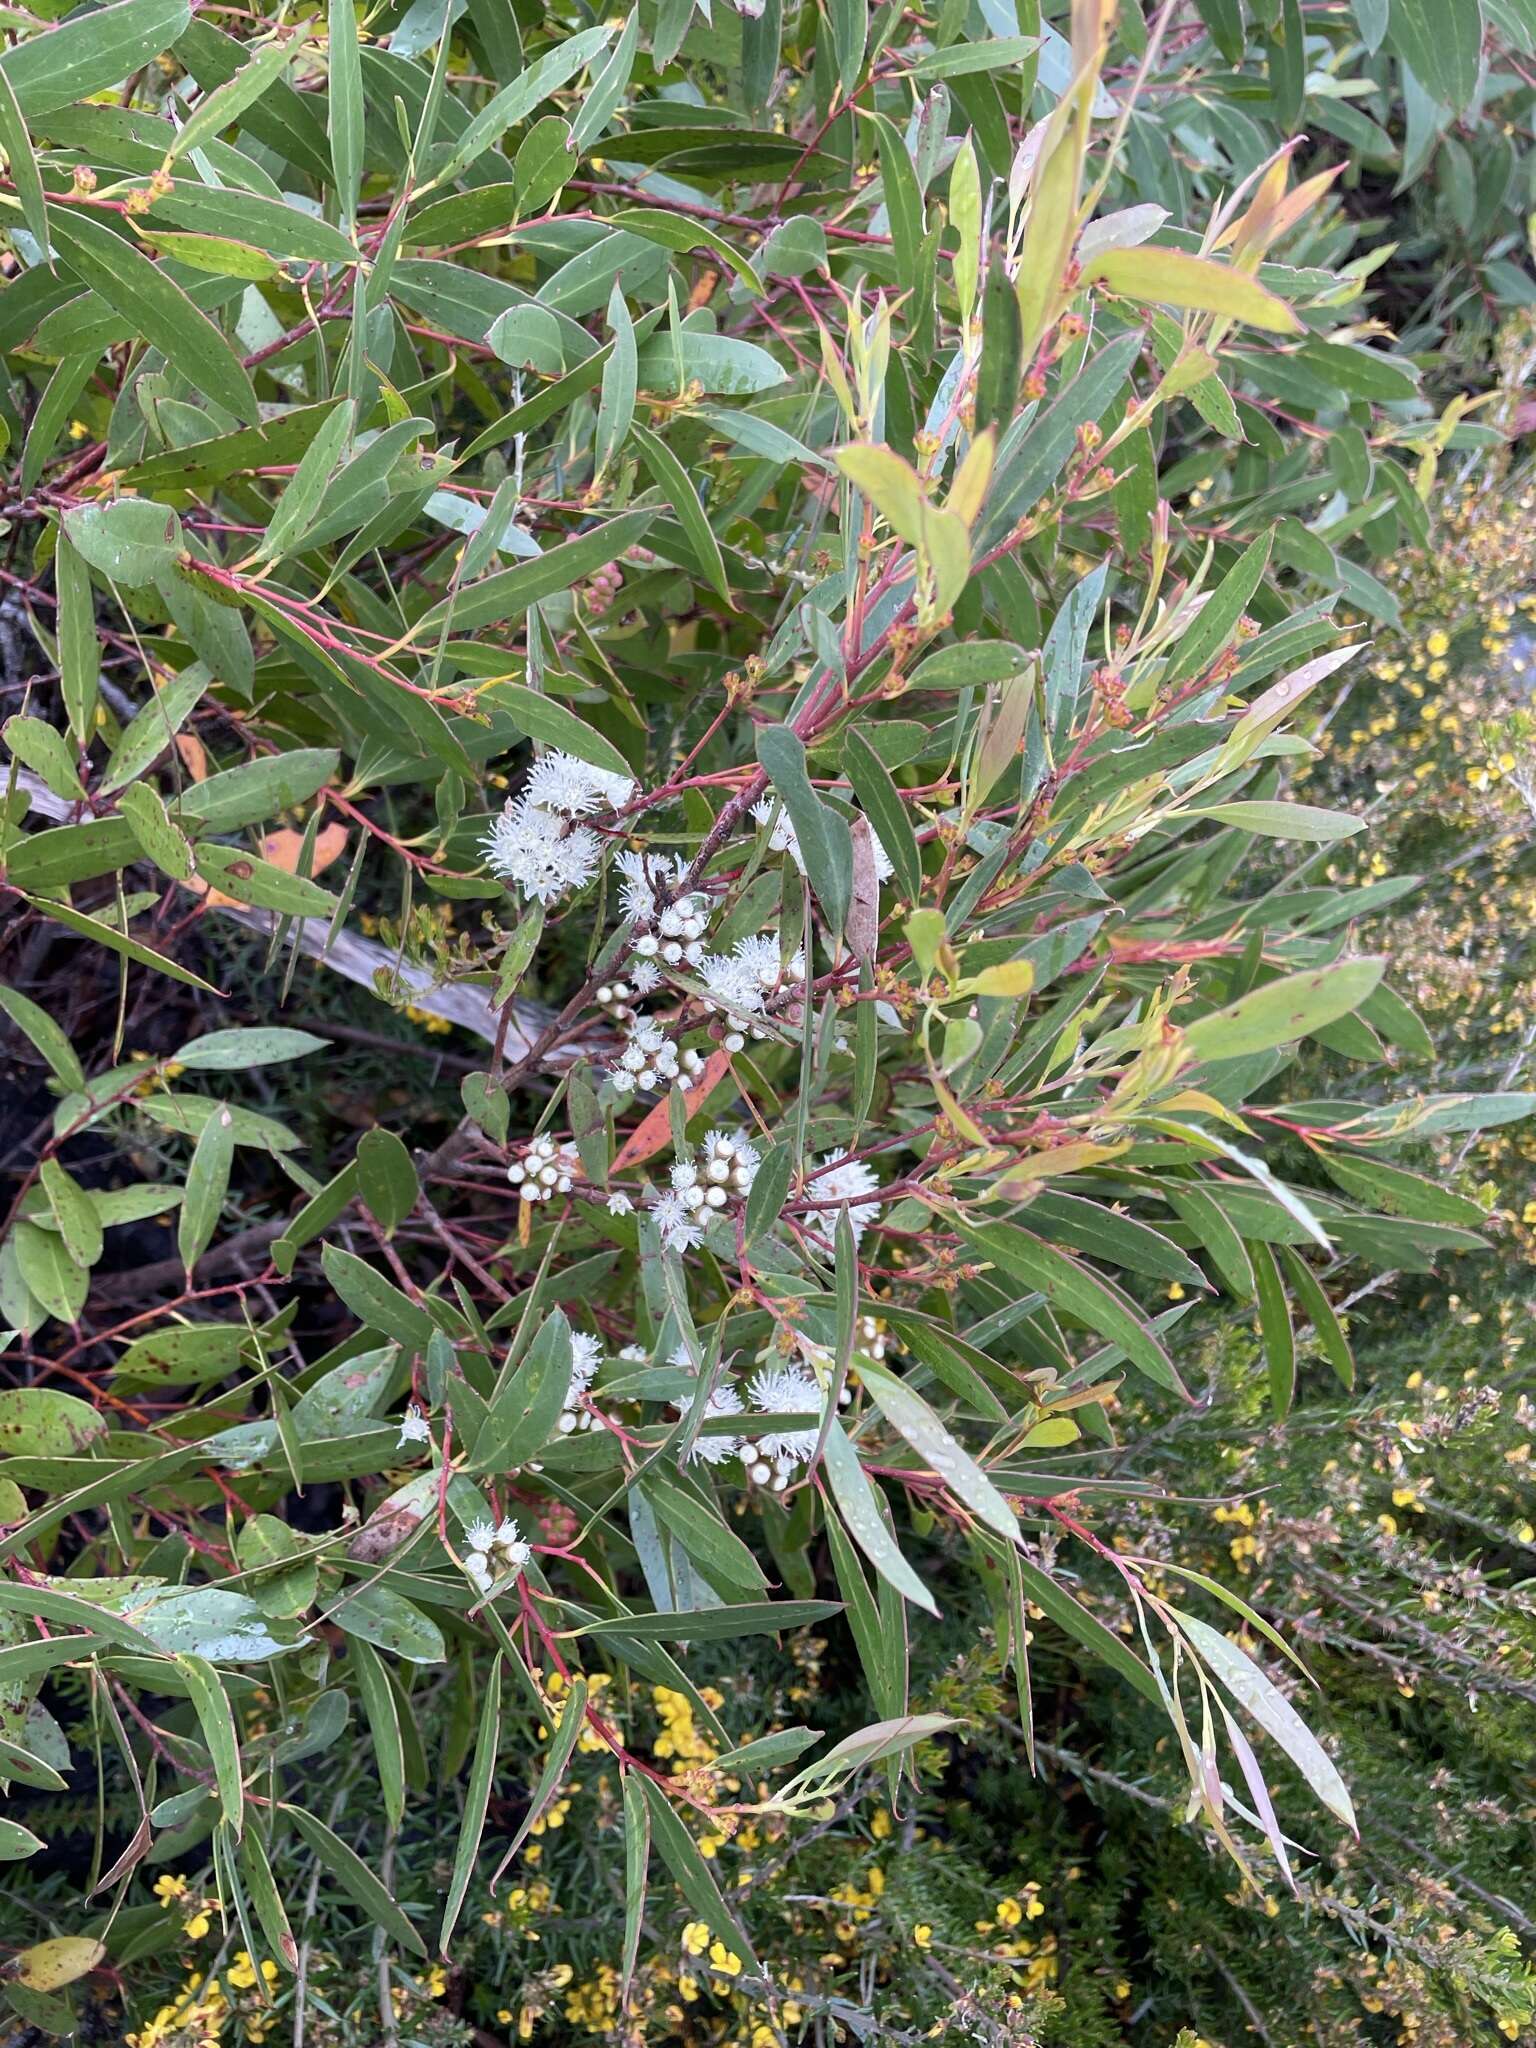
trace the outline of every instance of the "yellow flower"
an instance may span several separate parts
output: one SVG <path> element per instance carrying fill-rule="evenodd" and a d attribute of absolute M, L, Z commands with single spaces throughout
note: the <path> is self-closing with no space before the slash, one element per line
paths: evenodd
<path fill-rule="evenodd" d="M 728 1949 L 723 1941 L 717 1939 L 710 1944 L 709 1957 L 711 1967 L 718 1973 L 733 1977 L 741 1973 L 743 1965 L 740 1957 Z"/>
<path fill-rule="evenodd" d="M 240 1950 L 235 1953 L 234 1960 L 227 1973 L 228 1984 L 237 1989 L 248 1989 L 254 1987 L 257 1981 L 257 1973 L 248 1951 Z"/>
<path fill-rule="evenodd" d="M 1023 1917 L 1023 1909 L 1017 1900 L 1012 1898 L 1005 1898 L 999 1901 L 995 1909 L 995 1916 L 998 1923 L 1005 1927 L 1015 1927 L 1021 1924 Z"/>
<path fill-rule="evenodd" d="M 892 1832 L 892 1819 L 888 1810 L 881 1808 L 875 1814 L 871 1822 L 871 1833 L 875 1840 L 886 1840 Z M 1536 1202 L 1529 1206 L 1536 1212 Z M 1530 1220 L 1536 1221 L 1536 1214 Z"/>
<path fill-rule="evenodd" d="M 687 1924 L 683 1930 L 682 1945 L 686 1953 L 695 1957 L 703 1955 L 708 1948 L 712 1939 L 712 1932 L 706 1922 L 695 1921 Z"/>
<path fill-rule="evenodd" d="M 208 1934 L 211 1924 L 211 1917 L 209 1911 L 205 1905 L 184 1923 L 184 1932 L 191 1940 L 200 1940 Z"/>
<path fill-rule="evenodd" d="M 446 1971 L 441 1965 L 434 1964 L 429 1967 L 424 1980 L 424 1985 L 427 1995 L 435 1999 L 443 1997 L 448 1989 L 448 1979 Z"/>
<path fill-rule="evenodd" d="M 912 1930 L 912 1940 L 917 1948 L 924 1950 L 930 1949 L 933 1933 L 931 1925 L 924 1923 L 917 1923 Z"/>
<path fill-rule="evenodd" d="M 156 1879 L 152 1888 L 156 1896 L 162 1904 L 168 1906 L 187 1891 L 187 1880 L 179 1875 L 167 1873 Z"/>

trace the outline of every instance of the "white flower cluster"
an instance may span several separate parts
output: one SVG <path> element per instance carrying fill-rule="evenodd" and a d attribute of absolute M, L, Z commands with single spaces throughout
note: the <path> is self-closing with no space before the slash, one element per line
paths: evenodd
<path fill-rule="evenodd" d="M 596 1418 L 592 1410 L 582 1404 L 601 1365 L 602 1349 L 597 1338 L 585 1332 L 572 1332 L 573 1361 L 571 1381 L 564 1401 L 558 1425 L 561 1435 L 592 1429 Z"/>
<path fill-rule="evenodd" d="M 692 1086 L 704 1066 L 702 1055 L 692 1048 L 682 1049 L 661 1026 L 648 1019 L 635 1017 L 629 1024 L 627 1044 L 616 1062 L 606 1070 L 617 1090 L 626 1094 L 665 1088 L 675 1081 L 685 1090 Z"/>
<path fill-rule="evenodd" d="M 414 1444 L 431 1444 L 432 1436 L 430 1422 L 416 1401 L 412 1400 L 408 1404 L 401 1421 L 397 1449 L 401 1449 Z"/>
<path fill-rule="evenodd" d="M 573 1178 L 580 1170 L 579 1155 L 571 1144 L 558 1145 L 546 1134 L 534 1140 L 522 1160 L 514 1161 L 507 1169 L 508 1181 L 518 1188 L 520 1197 L 524 1202 L 547 1201 L 554 1195 L 570 1193 Z"/>
<path fill-rule="evenodd" d="M 589 882 L 597 870 L 604 845 L 597 832 L 572 821 L 597 811 L 614 809 L 630 800 L 637 786 L 631 778 L 606 771 L 555 749 L 539 756 L 533 764 L 524 791 L 495 818 L 482 844 L 483 857 L 496 876 L 520 889 L 527 900 L 547 905 Z"/>
<path fill-rule="evenodd" d="M 879 1202 L 859 1199 L 879 1194 L 880 1185 L 877 1177 L 866 1162 L 848 1156 L 842 1147 L 827 1155 L 807 1185 L 807 1195 L 819 1203 L 835 1201 L 846 1202 L 856 1246 L 879 1213 Z M 811 1218 L 813 1226 L 830 1239 L 836 1229 L 836 1216 L 828 1210 L 818 1209 Z"/>
<path fill-rule="evenodd" d="M 670 1188 L 654 1196 L 652 1210 L 667 1249 L 681 1252 L 692 1248 L 703 1240 L 702 1226 L 712 1212 L 724 1211 L 732 1202 L 740 1202 L 749 1191 L 760 1165 L 760 1155 L 742 1130 L 714 1130 L 703 1140 L 699 1158 L 679 1158 L 670 1169 Z"/>
<path fill-rule="evenodd" d="M 704 1006 L 709 1011 L 725 1010 L 738 1023 L 767 1013 L 776 1002 L 786 997 L 802 998 L 806 975 L 805 953 L 797 949 L 786 963 L 779 938 L 773 933 L 761 933 L 741 939 L 729 954 L 710 954 L 701 959 L 700 974 L 709 993 Z M 739 1027 L 728 1031 L 723 1041 L 728 1051 L 739 1052 L 746 1042 L 746 1034 Z M 764 1028 L 747 1023 L 752 1039 L 760 1040 L 768 1036 Z"/>
<path fill-rule="evenodd" d="M 680 860 L 653 861 L 641 852 L 627 850 L 619 855 L 615 864 L 622 878 L 621 897 L 623 912 L 636 924 L 634 951 L 642 962 L 658 961 L 667 966 L 695 965 L 701 960 L 709 910 L 707 898 L 694 892 L 677 892 L 686 868 Z"/>
<path fill-rule="evenodd" d="M 463 1562 L 465 1573 L 480 1594 L 484 1596 L 515 1581 L 532 1555 L 528 1544 L 522 1540 L 516 1520 L 504 1519 L 498 1526 L 482 1518 L 465 1529 L 466 1553 Z"/>
<path fill-rule="evenodd" d="M 697 1435 L 689 1453 L 690 1458 L 716 1467 L 739 1457 L 749 1481 L 782 1494 L 815 1452 L 820 1426 L 810 1428 L 775 1430 L 753 1439 L 727 1432 Z M 821 1413 L 826 1400 L 816 1378 L 806 1368 L 790 1365 L 762 1368 L 749 1382 L 747 1391 L 753 1408 L 766 1415 Z M 736 1384 L 727 1379 L 710 1391 L 703 1420 L 727 1419 L 745 1414 L 746 1405 Z M 685 1347 L 673 1351 L 670 1362 L 687 1370 L 692 1364 Z M 673 1403 L 679 1413 L 686 1412 L 686 1403 Z"/>

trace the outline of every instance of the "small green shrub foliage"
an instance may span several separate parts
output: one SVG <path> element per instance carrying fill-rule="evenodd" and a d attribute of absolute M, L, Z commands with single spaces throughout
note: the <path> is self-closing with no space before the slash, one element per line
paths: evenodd
<path fill-rule="evenodd" d="M 1385 958 L 1352 938 L 1403 884 L 1329 881 L 1328 862 L 1364 820 L 1292 794 L 1309 722 L 1398 600 L 1372 564 L 1425 533 L 1439 463 L 1495 434 L 1433 370 L 1443 302 L 1409 355 L 1373 311 L 1361 177 L 1438 161 L 1446 198 L 1415 197 L 1416 244 L 1486 313 L 1530 288 L 1513 230 L 1529 178 L 1511 117 L 1484 171 L 1451 130 L 1475 97 L 1527 104 L 1466 0 L 1438 34 L 1413 0 L 1312 26 L 1297 6 L 1136 9 L 827 9 L 647 7 L 611 23 L 482 4 L 276 17 L 119 0 L 28 34 L 0 57 L 8 501 L 4 1012 L 30 1086 L 0 1261 L 0 1768 L 11 1784 L 0 1854 L 41 1871 L 95 1835 L 4 1984 L 22 2021 L 67 2033 L 87 1990 L 200 1924 L 233 1958 L 136 2023 L 138 2048 L 306 2007 L 329 1942 L 372 1936 L 379 2029 L 396 2035 L 567 1809 L 570 1772 L 595 1756 L 615 1854 L 608 1961 L 563 2005 L 561 2025 L 631 2038 L 674 2025 L 656 1985 L 716 1987 L 712 2038 L 774 2041 L 866 2010 L 779 1968 L 743 1842 L 792 1858 L 873 1784 L 897 1816 L 977 1728 L 962 1687 L 915 1684 L 925 1633 L 958 1611 L 990 1649 L 1033 1764 L 1032 1641 L 1140 1698 L 1186 1785 L 1175 1805 L 1259 1889 L 1356 1816 L 1298 1653 L 1243 1596 L 1196 1564 L 1138 1548 L 1126 1450 L 1212 1400 L 1200 1320 L 1223 1302 L 1257 1325 L 1268 1411 L 1283 1422 L 1303 1369 L 1353 1382 L 1340 1294 L 1480 1243 L 1481 1212 L 1395 1155 L 1523 1117 L 1526 1094 L 1384 1091 L 1382 1061 L 1430 1047 Z M 403 1012 L 436 1032 L 459 1099 L 402 1114 Z M 805 1723 L 792 1673 L 836 1639 L 849 1664 L 831 1729 Z M 1334 142 L 1292 163 L 1303 104 Z M 96 1774 L 96 1816 L 49 1804 Z M 1528 8 L 1493 24 L 1529 55 Z"/>

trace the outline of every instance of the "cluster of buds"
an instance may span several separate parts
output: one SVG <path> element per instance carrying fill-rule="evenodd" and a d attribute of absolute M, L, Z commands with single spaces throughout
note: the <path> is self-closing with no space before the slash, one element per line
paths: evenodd
<path fill-rule="evenodd" d="M 623 584 L 623 575 L 616 562 L 609 562 L 592 573 L 587 588 L 586 608 L 590 614 L 598 615 L 607 610 L 617 596 Z"/>
<path fill-rule="evenodd" d="M 858 1350 L 871 1361 L 878 1363 L 884 1360 L 893 1343 L 884 1322 L 872 1315 L 859 1316 L 856 1325 L 856 1342 Z M 845 1385 L 842 1405 L 847 1405 L 848 1391 Z"/>
<path fill-rule="evenodd" d="M 703 1068 L 703 1057 L 697 1050 L 680 1048 L 659 1025 L 645 1019 L 636 1019 L 630 1026 L 628 1042 L 616 1063 L 607 1070 L 614 1086 L 624 1093 L 662 1089 L 675 1082 L 685 1090 L 693 1085 Z"/>
<path fill-rule="evenodd" d="M 1134 723 L 1134 717 L 1125 702 L 1125 682 L 1118 668 L 1105 664 L 1095 669 L 1092 679 L 1092 686 L 1107 724 L 1118 729 L 1123 729 Z"/>
<path fill-rule="evenodd" d="M 520 1197 L 524 1202 L 546 1201 L 556 1194 L 564 1195 L 571 1191 L 573 1176 L 579 1172 L 579 1158 L 572 1145 L 559 1145 L 547 1135 L 535 1139 L 522 1159 L 513 1162 L 507 1169 L 508 1181 L 518 1188 Z"/>
<path fill-rule="evenodd" d="M 630 1000 L 634 992 L 628 982 L 620 981 L 600 984 L 595 993 L 596 1002 L 615 1023 L 623 1024 L 631 1015 Z"/>
<path fill-rule="evenodd" d="M 482 1597 L 490 1595 L 495 1587 L 512 1582 L 523 1570 L 532 1554 L 528 1545 L 522 1538 L 515 1520 L 505 1519 L 496 1525 L 482 1519 L 470 1525 L 465 1532 L 467 1549 L 463 1562 L 465 1573 Z"/>
<path fill-rule="evenodd" d="M 741 1130 L 715 1130 L 708 1135 L 702 1146 L 696 1186 L 703 1194 L 703 1206 L 723 1210 L 732 1200 L 742 1200 L 750 1190 L 760 1163 L 760 1155 Z M 690 1200 L 689 1207 L 702 1206 Z"/>
<path fill-rule="evenodd" d="M 703 956 L 702 942 L 707 926 L 707 906 L 702 898 L 685 893 L 663 908 L 656 918 L 654 930 L 642 930 L 633 941 L 633 951 L 642 959 L 658 959 L 668 966 L 696 965 Z"/>
<path fill-rule="evenodd" d="M 572 1338 L 572 1372 L 558 1424 L 559 1432 L 564 1435 L 591 1429 L 598 1418 L 585 1398 L 601 1365 L 601 1347 L 597 1339 L 586 1333 L 574 1332 Z"/>

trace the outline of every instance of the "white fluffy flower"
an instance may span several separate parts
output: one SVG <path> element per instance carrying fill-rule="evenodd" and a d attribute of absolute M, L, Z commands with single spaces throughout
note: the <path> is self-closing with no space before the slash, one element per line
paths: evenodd
<path fill-rule="evenodd" d="M 466 1554 L 462 1562 L 465 1573 L 482 1597 L 491 1593 L 493 1588 L 511 1583 L 522 1571 L 531 1557 L 530 1547 L 521 1537 L 517 1522 L 509 1518 L 495 1526 L 485 1519 L 475 1521 L 465 1530 Z"/>
<path fill-rule="evenodd" d="M 598 1338 L 586 1332 L 572 1332 L 572 1367 L 571 1386 L 572 1394 L 585 1392 L 595 1378 L 602 1361 L 602 1347 Z"/>
<path fill-rule="evenodd" d="M 769 828 L 769 847 L 775 853 L 788 852 L 800 873 L 805 875 L 806 867 L 796 830 L 784 806 L 773 798 L 764 798 L 753 806 L 752 815 L 758 823 Z M 894 875 L 894 867 L 877 834 L 871 828 L 871 838 L 876 878 L 883 883 Z"/>
<path fill-rule="evenodd" d="M 585 885 L 597 871 L 603 844 L 595 833 L 524 797 L 509 802 L 493 821 L 480 848 L 487 864 L 500 879 L 520 889 L 527 900 L 548 904 Z"/>
<path fill-rule="evenodd" d="M 768 1484 L 775 1492 L 784 1492 L 797 1470 L 813 1456 L 820 1435 L 818 1428 L 777 1430 L 761 1436 L 746 1450 L 748 1476 L 759 1484 Z M 754 1407 L 762 1414 L 821 1413 L 825 1399 L 816 1378 L 802 1368 L 788 1365 L 761 1368 L 750 1382 L 749 1393 Z"/>
<path fill-rule="evenodd" d="M 524 792 L 530 804 L 574 818 L 597 811 L 617 809 L 631 800 L 637 786 L 631 777 L 603 770 L 563 751 L 553 749 L 538 756 L 530 769 Z"/>
<path fill-rule="evenodd" d="M 666 1248 L 679 1253 L 685 1252 L 703 1243 L 704 1231 L 693 1211 L 687 1207 L 681 1194 L 673 1188 L 654 1195 L 651 1210 Z"/>
<path fill-rule="evenodd" d="M 629 1024 L 626 1046 L 606 1072 L 620 1092 L 666 1090 L 674 1081 L 687 1090 L 703 1070 L 703 1058 L 696 1050 L 679 1048 L 663 1028 L 650 1019 L 634 1017 Z"/>
<path fill-rule="evenodd" d="M 411 1444 L 430 1443 L 432 1439 L 430 1423 L 417 1403 L 410 1401 L 401 1420 L 397 1449 L 402 1449 Z"/>
<path fill-rule="evenodd" d="M 701 959 L 699 972 L 709 994 L 708 1009 L 723 1008 L 740 1020 L 763 1015 L 780 996 L 802 993 L 807 968 L 803 951 L 797 949 L 786 963 L 783 959 L 780 939 L 776 933 L 764 932 L 740 939 L 729 955 L 712 954 Z M 724 1041 L 729 1051 L 742 1050 L 742 1033 L 730 1032 Z M 760 1039 L 767 1034 L 754 1026 L 752 1036 Z"/>
<path fill-rule="evenodd" d="M 706 1434 L 702 1432 L 696 1436 L 689 1453 L 690 1459 L 719 1466 L 740 1453 L 740 1438 L 728 1433 Z M 723 1419 L 740 1415 L 745 1407 L 742 1398 L 734 1383 L 723 1379 L 708 1395 L 703 1420 Z M 671 1354 L 669 1363 L 689 1370 L 691 1363 L 686 1348 L 680 1345 Z M 673 1402 L 672 1406 L 681 1414 L 686 1413 L 691 1402 Z"/>
<path fill-rule="evenodd" d="M 859 1199 L 879 1193 L 880 1182 L 866 1162 L 848 1157 L 840 1147 L 823 1159 L 820 1169 L 809 1182 L 807 1192 L 817 1202 L 838 1201 L 847 1203 L 855 1244 L 860 1242 L 864 1233 L 879 1214 L 879 1202 Z M 825 1209 L 817 1212 L 818 1227 L 831 1237 L 836 1219 Z"/>
<path fill-rule="evenodd" d="M 629 1195 L 622 1190 L 615 1190 L 608 1196 L 607 1210 L 610 1215 L 617 1217 L 629 1216 L 633 1211 L 633 1203 Z"/>

